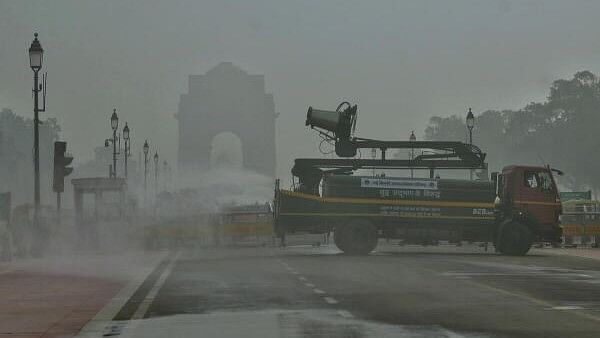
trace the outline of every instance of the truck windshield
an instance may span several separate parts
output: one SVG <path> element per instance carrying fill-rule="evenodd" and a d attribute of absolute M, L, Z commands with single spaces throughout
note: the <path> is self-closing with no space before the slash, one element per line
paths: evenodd
<path fill-rule="evenodd" d="M 526 171 L 524 177 L 524 183 L 526 187 L 538 189 L 545 191 L 552 191 L 552 179 L 549 173 L 544 171 Z"/>

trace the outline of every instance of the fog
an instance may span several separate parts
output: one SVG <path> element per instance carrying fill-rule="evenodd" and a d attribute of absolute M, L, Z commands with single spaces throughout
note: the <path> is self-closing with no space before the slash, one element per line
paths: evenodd
<path fill-rule="evenodd" d="M 593 1 L 454 1 L 450 3 L 435 1 L 381 1 L 374 4 L 361 1 L 133 1 L 58 1 L 3 1 L 0 5 L 0 104 L 28 117 L 31 110 L 31 78 L 26 51 L 34 31 L 40 32 L 48 75 L 48 112 L 42 116 L 56 117 L 62 128 L 61 137 L 69 142 L 76 162 L 91 159 L 91 148 L 101 145 L 110 132 L 108 118 L 113 106 L 132 127 L 133 149 L 139 150 L 144 139 L 151 139 L 172 162 L 176 161 L 176 119 L 178 96 L 186 91 L 188 74 L 202 74 L 223 61 L 231 61 L 249 73 L 265 75 L 267 91 L 274 95 L 277 118 L 277 175 L 288 176 L 293 157 L 317 154 L 315 140 L 303 128 L 304 113 L 309 105 L 332 109 L 342 100 L 358 103 L 361 114 L 359 129 L 362 136 L 405 139 L 413 128 L 420 137 L 430 115 L 462 114 L 469 105 L 477 111 L 518 108 L 533 100 L 543 99 L 551 80 L 571 75 L 578 69 L 598 70 L 600 46 L 594 43 L 597 33 L 592 29 L 600 4 Z"/>
<path fill-rule="evenodd" d="M 162 337 L 169 336 L 294 337 L 393 337 L 592 336 L 600 331 L 598 318 L 600 223 L 600 142 L 595 137 L 600 120 L 600 47 L 597 24 L 600 1 L 528 0 L 289 0 L 0 0 L 0 335 Z M 32 73 L 27 52 L 36 32 L 44 49 L 42 73 L 47 73 L 46 111 L 40 114 L 41 201 L 38 215 L 34 202 Z M 58 195 L 53 188 L 55 142 L 65 140 L 75 168 Z M 364 139 L 408 141 L 412 131 L 417 141 L 458 141 L 466 143 L 413 149 L 415 143 L 389 146 Z M 295 158 L 334 158 L 357 149 L 357 155 L 342 164 L 300 162 L 291 176 Z M 349 116 L 355 104 L 359 106 L 355 133 Z M 130 131 L 129 158 L 122 129 L 126 124 Z M 110 119 L 114 109 L 120 120 L 113 134 Z M 342 102 L 351 103 L 344 112 L 330 113 Z M 309 105 L 317 110 L 308 123 Z"/>

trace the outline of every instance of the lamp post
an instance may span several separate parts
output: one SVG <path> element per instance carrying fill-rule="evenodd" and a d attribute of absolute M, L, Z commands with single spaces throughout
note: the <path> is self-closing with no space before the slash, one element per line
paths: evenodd
<path fill-rule="evenodd" d="M 113 145 L 113 162 L 111 175 L 112 179 L 117 177 L 116 173 L 117 169 L 116 165 L 117 161 L 117 150 L 116 146 L 117 136 L 116 134 L 118 126 L 118 117 L 116 113 L 116 109 L 113 109 L 113 112 L 110 119 L 111 127 L 113 131 L 113 137 L 112 141 Z"/>
<path fill-rule="evenodd" d="M 474 116 L 472 112 L 471 108 L 469 108 L 468 113 L 466 119 L 466 125 L 469 131 L 469 144 L 471 145 L 473 144 L 472 135 L 472 131 L 474 127 Z M 470 172 L 470 180 L 474 179 L 473 178 L 473 169 L 471 169 Z"/>
<path fill-rule="evenodd" d="M 38 227 L 39 221 L 40 197 L 40 180 L 39 157 L 39 112 L 45 112 L 45 98 L 46 86 L 45 75 L 43 76 L 42 83 L 44 84 L 39 84 L 39 72 L 42 67 L 44 51 L 38 39 L 38 34 L 34 32 L 34 39 L 32 42 L 28 51 L 30 62 L 30 66 L 34 73 L 34 85 L 33 89 L 34 103 L 34 119 L 33 123 L 34 135 L 34 226 Z M 39 108 L 39 93 L 42 89 L 43 99 L 43 108 Z"/>
<path fill-rule="evenodd" d="M 128 174 L 128 158 L 130 155 L 130 130 L 128 126 L 127 121 L 126 123 L 122 133 L 124 141 L 124 171 L 125 177 L 127 180 Z"/>
<path fill-rule="evenodd" d="M 157 152 L 155 152 L 154 157 L 155 181 L 155 198 L 158 194 L 158 173 L 159 157 Z"/>
<path fill-rule="evenodd" d="M 149 147 L 148 142 L 146 139 L 143 146 L 144 160 L 144 199 L 146 198 L 147 194 L 147 169 L 148 157 Z"/>
<path fill-rule="evenodd" d="M 414 159 L 414 147 L 411 147 L 411 152 L 410 156 L 411 162 L 411 167 L 410 171 L 411 175 L 411 178 L 414 178 L 414 170 L 412 167 L 412 162 Z M 416 137 L 413 130 L 410 135 L 409 137 L 409 141 L 411 142 L 415 142 L 416 141 Z"/>
<path fill-rule="evenodd" d="M 371 151 L 371 155 L 373 160 L 375 160 L 377 155 L 377 151 L 376 148 L 372 148 Z M 373 176 L 374 178 L 376 174 L 375 173 L 375 165 L 372 170 L 373 170 Z"/>
<path fill-rule="evenodd" d="M 474 116 L 472 112 L 471 108 L 469 108 L 468 113 L 466 119 L 466 124 L 469 131 L 469 144 L 471 145 L 473 144 L 472 137 L 472 131 L 474 127 Z"/>
<path fill-rule="evenodd" d="M 168 169 L 168 164 L 166 160 L 164 160 L 163 163 L 163 175 L 162 179 L 163 185 L 163 190 L 166 191 L 167 191 Z"/>

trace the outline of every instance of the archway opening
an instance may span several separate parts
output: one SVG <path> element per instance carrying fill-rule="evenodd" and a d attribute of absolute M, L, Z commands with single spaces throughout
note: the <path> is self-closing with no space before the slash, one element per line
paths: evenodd
<path fill-rule="evenodd" d="M 243 169 L 243 156 L 242 143 L 240 139 L 236 134 L 229 132 L 221 132 L 214 137 L 211 143 L 210 164 L 210 169 Z"/>

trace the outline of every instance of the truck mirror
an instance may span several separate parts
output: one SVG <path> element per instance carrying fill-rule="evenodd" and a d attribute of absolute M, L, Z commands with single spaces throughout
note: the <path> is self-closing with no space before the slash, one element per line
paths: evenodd
<path fill-rule="evenodd" d="M 502 177 L 498 172 L 492 172 L 491 177 L 492 180 L 494 184 L 495 190 L 495 196 L 494 203 L 496 207 L 500 206 L 502 203 L 502 201 L 500 197 L 500 189 L 501 189 L 500 185 L 500 181 Z"/>

